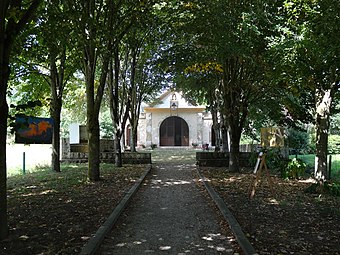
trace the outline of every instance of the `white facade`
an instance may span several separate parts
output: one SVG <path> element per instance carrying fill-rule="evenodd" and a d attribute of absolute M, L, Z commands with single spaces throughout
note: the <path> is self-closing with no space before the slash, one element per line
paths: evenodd
<path fill-rule="evenodd" d="M 137 145 L 149 147 L 154 144 L 159 147 L 174 146 L 192 146 L 192 144 L 198 144 L 196 145 L 208 144 L 212 145 L 212 119 L 210 113 L 206 113 L 206 106 L 193 106 L 185 100 L 179 92 L 168 91 L 160 97 L 157 104 L 144 107 L 143 111 L 140 115 L 137 138 Z"/>

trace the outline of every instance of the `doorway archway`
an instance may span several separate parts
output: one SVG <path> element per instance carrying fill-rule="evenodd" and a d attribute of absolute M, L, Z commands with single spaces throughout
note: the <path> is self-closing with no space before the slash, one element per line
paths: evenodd
<path fill-rule="evenodd" d="M 160 127 L 160 146 L 189 146 L 189 129 L 188 125 L 185 120 L 181 118 L 176 116 L 166 118 L 161 124 Z"/>

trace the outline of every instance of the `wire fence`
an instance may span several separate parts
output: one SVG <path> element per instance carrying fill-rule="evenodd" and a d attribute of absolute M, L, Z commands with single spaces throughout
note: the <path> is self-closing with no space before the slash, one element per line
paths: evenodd
<path fill-rule="evenodd" d="M 328 174 L 329 179 L 340 181 L 340 154 L 329 154 L 327 159 L 328 169 Z M 295 157 L 302 159 L 307 165 L 307 169 L 312 172 L 314 171 L 315 163 L 315 155 L 313 154 L 306 154 L 304 155 L 296 155 Z"/>

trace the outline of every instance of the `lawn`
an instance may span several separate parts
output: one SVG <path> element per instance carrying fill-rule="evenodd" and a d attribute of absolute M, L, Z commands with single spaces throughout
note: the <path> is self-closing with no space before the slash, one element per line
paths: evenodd
<path fill-rule="evenodd" d="M 40 169 L 49 167 L 51 160 L 51 151 L 52 153 L 51 145 L 32 145 L 12 144 L 7 146 L 7 175 L 12 176 L 18 174 L 22 174 L 23 170 L 23 154 L 25 151 L 25 164 L 26 172 L 40 171 Z M 155 163 L 167 161 L 180 161 L 183 163 L 195 163 L 195 152 L 199 151 L 192 148 L 184 149 L 161 148 L 157 148 L 154 150 L 150 150 L 152 157 L 152 162 Z M 340 154 L 332 155 L 331 174 L 332 179 L 339 180 L 340 182 Z M 309 169 L 313 171 L 315 162 L 315 154 L 308 154 L 306 155 L 299 155 L 297 156 L 307 163 Z M 291 155 L 290 158 L 295 157 L 295 155 Z"/>
<path fill-rule="evenodd" d="M 51 154 L 52 152 L 51 145 L 32 145 L 12 144 L 7 146 L 7 175 L 11 176 L 23 173 L 23 154 L 25 151 L 25 164 L 26 172 L 32 173 L 50 167 L 51 161 Z M 152 163 L 165 162 L 175 162 L 190 163 L 195 164 L 196 160 L 195 156 L 195 152 L 201 150 L 190 148 L 181 149 L 163 148 L 157 148 L 153 150 L 144 150 L 152 154 Z"/>
<path fill-rule="evenodd" d="M 51 156 L 52 152 L 51 145 L 35 145 L 11 144 L 7 144 L 6 148 L 7 166 L 7 176 L 11 176 L 19 174 L 22 174 L 23 170 L 23 159 L 25 153 L 25 168 L 27 172 L 31 172 L 38 171 L 42 168 L 50 167 L 51 162 Z"/>
<path fill-rule="evenodd" d="M 334 154 L 336 155 L 331 155 L 331 178 L 336 180 L 340 180 L 340 154 Z M 297 157 L 302 159 L 307 165 L 309 169 L 314 169 L 315 163 L 315 154 L 307 154 L 305 155 L 298 155 Z M 295 155 L 291 155 L 290 158 L 296 157 L 295 156 Z M 329 162 L 329 155 L 328 157 L 328 164 Z"/>

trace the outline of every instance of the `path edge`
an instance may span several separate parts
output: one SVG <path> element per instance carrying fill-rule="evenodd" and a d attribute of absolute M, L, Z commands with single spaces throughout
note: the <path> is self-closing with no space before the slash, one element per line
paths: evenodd
<path fill-rule="evenodd" d="M 96 232 L 83 247 L 79 255 L 91 255 L 95 254 L 103 241 L 107 233 L 111 230 L 121 214 L 126 207 L 133 196 L 137 191 L 144 180 L 151 170 L 153 165 L 149 164 L 144 172 L 142 176 L 141 176 L 124 196 L 107 219 L 99 228 Z"/>
<path fill-rule="evenodd" d="M 201 173 L 199 166 L 197 166 L 196 169 L 199 177 L 203 183 L 210 196 L 218 207 L 224 218 L 228 223 L 231 229 L 234 234 L 237 241 L 245 255 L 258 255 L 258 254 L 252 245 L 247 238 L 242 229 L 240 225 L 236 219 L 228 208 L 224 201 L 212 187 L 209 183 L 207 178 Z"/>

